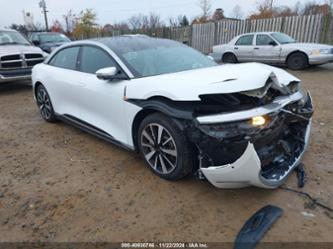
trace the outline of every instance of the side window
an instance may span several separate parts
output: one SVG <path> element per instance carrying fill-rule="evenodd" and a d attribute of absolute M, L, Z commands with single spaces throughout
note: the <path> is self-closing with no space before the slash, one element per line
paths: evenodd
<path fill-rule="evenodd" d="M 77 59 L 80 47 L 70 47 L 61 50 L 53 57 L 49 63 L 49 64 L 53 66 L 67 69 L 76 70 Z"/>
<path fill-rule="evenodd" d="M 110 56 L 104 51 L 103 50 L 96 47 L 90 46 L 84 46 L 82 50 L 81 57 L 80 70 L 83 72 L 94 74 L 100 69 L 108 67 L 116 67 L 116 64 Z"/>
<path fill-rule="evenodd" d="M 34 41 L 39 40 L 38 37 L 38 35 L 34 34 L 31 36 L 31 40 Z"/>
<path fill-rule="evenodd" d="M 270 36 L 266 35 L 257 35 L 256 41 L 256 45 L 261 46 L 269 46 L 271 42 L 275 42 L 274 41 Z"/>
<path fill-rule="evenodd" d="M 237 40 L 237 41 L 235 45 L 240 46 L 249 46 L 253 45 L 253 41 L 254 35 L 246 35 L 241 37 Z"/>

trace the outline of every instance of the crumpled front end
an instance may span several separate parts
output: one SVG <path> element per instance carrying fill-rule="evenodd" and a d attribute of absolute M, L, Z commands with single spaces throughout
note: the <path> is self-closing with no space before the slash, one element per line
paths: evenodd
<path fill-rule="evenodd" d="M 275 188 L 281 185 L 293 169 L 298 166 L 307 147 L 309 139 L 313 109 L 311 97 L 307 92 L 295 91 L 296 92 L 275 97 L 266 104 L 261 104 L 254 108 L 197 117 L 195 128 L 190 129 L 188 136 L 197 147 L 199 152 L 199 176 L 206 179 L 215 186 L 219 188 L 237 188 L 249 186 L 255 186 L 265 188 Z M 256 125 L 252 123 L 254 117 L 262 117 L 266 120 L 264 124 Z M 267 95 L 265 92 L 262 96 Z"/>

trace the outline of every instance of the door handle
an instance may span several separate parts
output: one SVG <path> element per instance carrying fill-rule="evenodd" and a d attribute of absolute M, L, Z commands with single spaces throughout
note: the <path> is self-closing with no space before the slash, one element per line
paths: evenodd
<path fill-rule="evenodd" d="M 254 50 L 259 50 L 259 48 L 257 47 L 255 47 Z"/>
<path fill-rule="evenodd" d="M 240 49 L 238 47 L 234 47 L 235 51 L 236 50 Z"/>

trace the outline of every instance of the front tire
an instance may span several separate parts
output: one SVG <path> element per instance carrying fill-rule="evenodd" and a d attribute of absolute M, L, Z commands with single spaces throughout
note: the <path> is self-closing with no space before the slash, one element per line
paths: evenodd
<path fill-rule="evenodd" d="M 148 116 L 144 119 L 140 125 L 138 133 L 138 143 L 140 152 L 143 158 L 155 174 L 167 180 L 178 180 L 188 175 L 192 171 L 194 163 L 192 151 L 193 151 L 185 136 L 178 126 L 169 118 L 162 114 L 156 113 Z"/>
<path fill-rule="evenodd" d="M 50 97 L 46 89 L 43 85 L 39 84 L 37 87 L 36 93 L 37 105 L 40 111 L 40 113 L 43 119 L 48 122 L 54 122 L 57 120 L 56 117 L 52 104 Z"/>
<path fill-rule="evenodd" d="M 306 55 L 302 53 L 297 52 L 290 55 L 287 60 L 287 64 L 288 68 L 292 69 L 293 70 L 300 70 L 305 69 L 308 65 L 308 59 Z"/>

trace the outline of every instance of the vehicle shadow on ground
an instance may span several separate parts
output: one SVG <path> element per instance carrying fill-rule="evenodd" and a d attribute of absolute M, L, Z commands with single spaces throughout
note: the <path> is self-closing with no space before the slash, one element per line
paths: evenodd
<path fill-rule="evenodd" d="M 26 82 L 22 81 L 23 82 L 12 82 L 4 83 L 0 84 L 0 95 L 4 95 L 5 94 L 7 95 L 13 93 L 21 92 L 31 90 L 32 86 L 31 87 L 31 82 L 27 81 Z"/>

